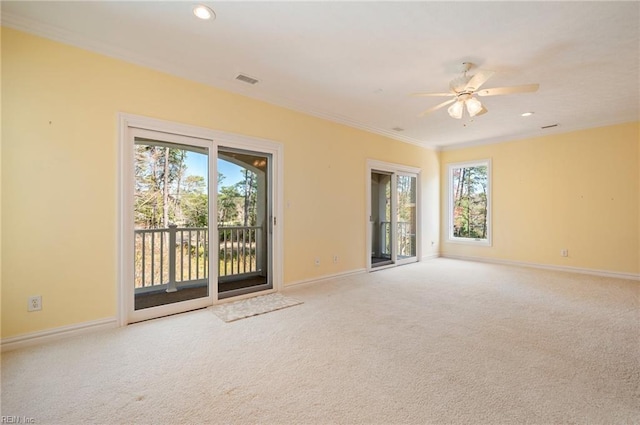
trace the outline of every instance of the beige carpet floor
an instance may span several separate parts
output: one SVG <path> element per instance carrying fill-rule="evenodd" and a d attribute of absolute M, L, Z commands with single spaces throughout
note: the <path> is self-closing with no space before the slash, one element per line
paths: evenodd
<path fill-rule="evenodd" d="M 640 351 L 639 282 L 444 259 L 436 260 L 288 289 L 283 293 L 304 302 L 300 305 L 229 323 L 221 321 L 206 309 L 7 353 L 2 355 L 1 414 L 32 418 L 39 424 L 527 424 L 640 424 Z"/>

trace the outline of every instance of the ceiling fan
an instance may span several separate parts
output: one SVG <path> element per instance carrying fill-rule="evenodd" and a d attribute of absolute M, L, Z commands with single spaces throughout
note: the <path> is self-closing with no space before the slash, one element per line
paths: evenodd
<path fill-rule="evenodd" d="M 538 90 L 540 84 L 532 84 L 516 86 L 484 89 L 480 90 L 480 88 L 494 73 L 493 71 L 478 69 L 473 76 L 468 76 L 467 73 L 474 65 L 469 62 L 463 62 L 463 74 L 449 82 L 450 92 L 446 93 L 414 93 L 413 96 L 444 97 L 454 97 L 422 112 L 419 116 L 423 116 L 446 106 L 452 104 L 448 109 L 448 113 L 452 118 L 461 119 L 464 113 L 465 107 L 470 117 L 483 114 L 488 111 L 475 96 L 488 96 L 534 92 Z"/>

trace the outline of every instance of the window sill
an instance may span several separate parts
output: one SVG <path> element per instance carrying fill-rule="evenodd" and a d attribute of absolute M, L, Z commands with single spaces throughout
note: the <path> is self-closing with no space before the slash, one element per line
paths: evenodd
<path fill-rule="evenodd" d="M 476 239 L 466 238 L 454 238 L 448 237 L 447 242 L 456 244 L 473 245 L 478 246 L 491 247 L 492 245 L 491 241 L 489 240 Z"/>

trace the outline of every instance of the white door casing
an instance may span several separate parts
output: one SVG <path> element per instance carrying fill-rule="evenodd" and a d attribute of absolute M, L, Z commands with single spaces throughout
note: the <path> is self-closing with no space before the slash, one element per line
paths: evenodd
<path fill-rule="evenodd" d="M 404 165 L 369 159 L 367 162 L 365 179 L 366 195 L 366 215 L 365 219 L 366 231 L 366 248 L 365 250 L 367 271 L 378 270 L 412 262 L 419 261 L 421 249 L 421 236 L 420 179 L 421 169 L 414 167 Z M 391 198 L 395 199 L 395 192 L 397 187 L 397 176 L 407 176 L 416 178 L 416 257 L 409 259 L 397 259 L 397 248 L 394 237 L 391 246 L 392 259 L 393 264 L 386 265 L 373 268 L 371 258 L 370 251 L 372 243 L 372 231 L 370 221 L 373 213 L 371 209 L 372 202 L 371 183 L 371 177 L 372 173 L 377 171 L 387 173 L 391 175 L 391 182 L 392 194 Z M 391 202 L 391 228 L 396 230 L 397 224 L 397 205 L 395 200 Z"/>
<path fill-rule="evenodd" d="M 272 185 L 270 195 L 273 201 L 273 215 L 274 219 L 272 253 L 273 288 L 267 291 L 223 299 L 226 302 L 281 290 L 283 278 L 283 165 L 284 149 L 282 144 L 268 140 L 217 131 L 205 128 L 177 123 L 124 113 L 118 115 L 119 135 L 118 176 L 118 221 L 117 256 L 118 284 L 117 288 L 118 300 L 118 322 L 120 327 L 133 322 L 209 306 L 223 301 L 218 299 L 217 283 L 218 261 L 210 261 L 209 280 L 209 289 L 207 297 L 135 311 L 133 307 L 133 236 L 134 232 L 133 213 L 134 196 L 133 192 L 134 170 L 133 157 L 134 137 L 138 136 L 201 147 L 208 149 L 209 173 L 209 241 L 217 240 L 217 168 L 216 163 L 218 147 L 223 146 L 271 154 L 272 160 Z"/>

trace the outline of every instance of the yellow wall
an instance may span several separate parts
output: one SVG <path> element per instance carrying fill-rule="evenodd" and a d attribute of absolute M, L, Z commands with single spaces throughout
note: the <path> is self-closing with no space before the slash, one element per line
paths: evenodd
<path fill-rule="evenodd" d="M 635 123 L 438 153 L 293 111 L 9 29 L 2 28 L 2 53 L 1 256 L 2 338 L 115 316 L 117 296 L 117 112 L 125 112 L 281 142 L 284 146 L 285 203 L 284 232 L 284 284 L 366 267 L 366 159 L 375 159 L 422 168 L 422 255 L 448 254 L 630 273 L 640 273 L 640 157 L 639 123 Z M 446 163 L 491 157 L 493 164 L 493 247 L 478 247 L 446 242 Z M 43 311 L 26 313 L 27 297 L 38 294 L 43 296 Z M 569 258 L 558 256 L 561 248 L 569 249 Z M 341 258 L 337 265 L 330 260 L 334 254 Z M 314 257 L 321 257 L 321 266 L 314 266 Z"/>
<path fill-rule="evenodd" d="M 366 159 L 378 159 L 422 168 L 424 257 L 438 253 L 429 241 L 439 239 L 439 172 L 438 153 L 158 72 L 3 27 L 2 32 L 2 338 L 109 317 L 116 316 L 117 276 L 117 112 L 124 112 L 277 141 L 284 145 L 285 201 L 290 203 L 284 217 L 284 280 L 288 283 L 366 267 L 365 175 Z M 38 294 L 43 296 L 43 311 L 26 313 L 27 297 Z M 337 265 L 330 260 L 335 253 L 341 258 Z M 321 257 L 321 266 L 314 266 L 314 257 Z"/>
<path fill-rule="evenodd" d="M 441 254 L 446 255 L 478 257 L 633 274 L 640 274 L 640 199 L 639 162 L 640 140 L 638 122 L 517 141 L 441 152 L 441 206 L 443 219 L 441 225 Z M 447 163 L 492 158 L 492 179 L 493 247 L 485 247 L 448 243 L 447 235 Z M 560 249 L 568 249 L 569 257 L 560 257 Z"/>
<path fill-rule="evenodd" d="M 2 309 L 2 296 L 1 292 L 2 284 L 2 260 L 1 262 L 2 254 L 2 225 L 1 227 L 2 219 L 2 129 L 2 124 L 0 120 L 0 323 L 1 325 Z M 0 97 L 0 117 L 2 117 L 2 103 Z M 2 93 L 2 79 L 0 74 L 0 93 Z M 0 55 L 0 71 L 2 68 L 2 55 Z M 2 44 L 2 33 L 0 30 L 0 47 Z"/>

